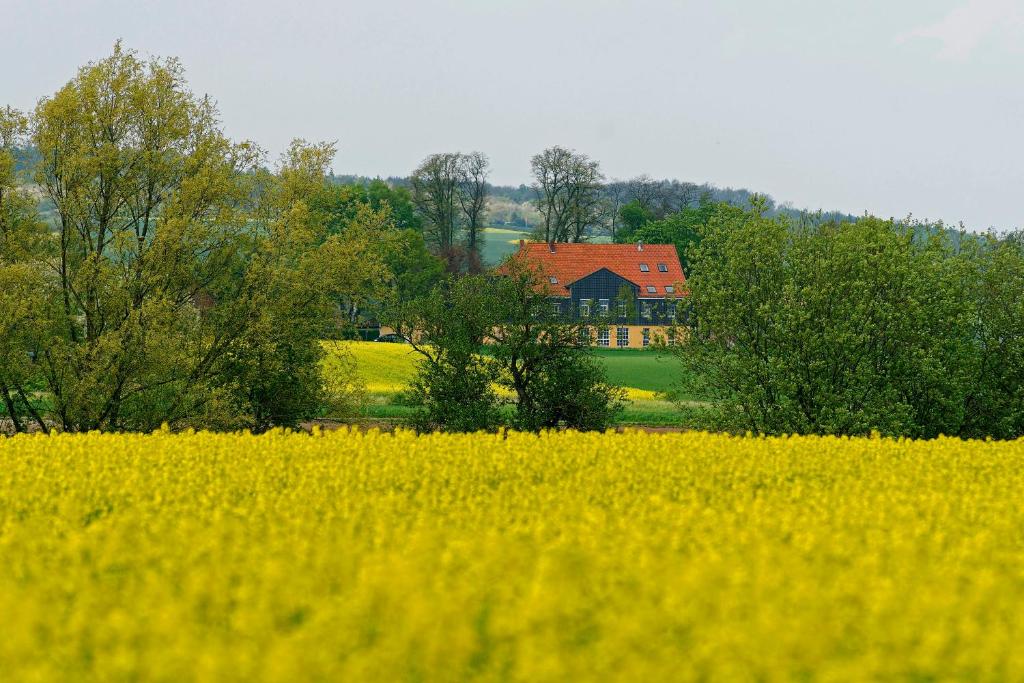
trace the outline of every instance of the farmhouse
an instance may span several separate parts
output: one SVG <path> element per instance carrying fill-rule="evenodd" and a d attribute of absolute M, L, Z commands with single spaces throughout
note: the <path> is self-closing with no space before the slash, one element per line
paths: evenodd
<path fill-rule="evenodd" d="M 593 337 L 599 347 L 644 348 L 660 336 L 673 343 L 673 327 L 684 316 L 685 278 L 675 247 L 670 244 L 614 244 L 521 242 L 515 258 L 525 259 L 539 270 L 542 282 L 556 311 L 569 320 L 594 320 Z"/>

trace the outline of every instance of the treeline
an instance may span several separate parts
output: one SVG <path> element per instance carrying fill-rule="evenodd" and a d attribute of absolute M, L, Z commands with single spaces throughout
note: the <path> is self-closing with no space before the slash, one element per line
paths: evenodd
<path fill-rule="evenodd" d="M 647 175 L 627 180 L 612 179 L 603 183 L 605 196 L 615 205 L 619 207 L 637 199 L 644 204 L 651 200 L 655 201 L 656 213 L 662 216 L 697 204 L 703 199 L 710 203 L 724 203 L 742 209 L 749 207 L 752 199 L 756 197 L 763 199 L 768 215 L 786 215 L 795 219 L 807 216 L 821 215 L 830 220 L 856 220 L 856 216 L 845 212 L 802 209 L 797 208 L 788 203 L 778 203 L 768 194 L 742 188 L 720 187 L 710 183 L 694 183 L 671 179 L 653 179 Z M 522 205 L 535 203 L 538 197 L 534 185 L 522 184 L 517 186 L 488 184 L 489 197 L 504 199 L 514 204 Z M 350 175 L 331 175 L 330 180 L 336 184 L 365 186 L 382 182 L 392 187 L 412 187 L 409 176 L 391 176 L 384 178 Z M 609 225 L 605 228 L 610 236 L 613 225 Z M 526 222 L 517 224 L 522 227 L 530 227 Z"/>

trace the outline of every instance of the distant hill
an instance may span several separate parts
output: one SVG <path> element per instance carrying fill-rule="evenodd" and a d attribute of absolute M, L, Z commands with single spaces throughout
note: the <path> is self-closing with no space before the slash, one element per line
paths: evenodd
<path fill-rule="evenodd" d="M 693 183 L 667 179 L 656 182 L 670 188 L 669 194 L 674 194 L 683 202 L 696 203 L 703 196 L 715 202 L 723 202 L 746 209 L 750 204 L 750 198 L 756 194 L 766 198 L 770 215 L 785 214 L 795 218 L 820 213 L 823 220 L 854 221 L 858 216 L 838 211 L 816 211 L 796 208 L 789 203 L 778 203 L 769 195 L 742 188 L 721 187 L 708 183 Z M 489 190 L 492 197 L 504 199 L 514 204 L 526 204 L 536 199 L 536 193 L 530 185 L 521 184 L 517 186 L 507 185 L 492 185 Z M 342 184 L 368 184 L 377 178 L 348 174 L 331 176 L 335 182 Z M 606 185 L 610 194 L 618 193 L 625 197 L 628 184 L 626 181 L 610 181 Z M 401 176 L 390 176 L 382 180 L 396 186 L 410 186 L 410 178 Z"/>

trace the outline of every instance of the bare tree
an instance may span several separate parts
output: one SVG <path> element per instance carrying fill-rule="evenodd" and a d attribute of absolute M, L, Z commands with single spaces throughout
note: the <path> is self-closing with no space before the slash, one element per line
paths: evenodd
<path fill-rule="evenodd" d="M 465 222 L 466 236 L 466 245 L 471 258 L 478 256 L 480 237 L 486 216 L 486 203 L 488 191 L 487 179 L 490 169 L 489 158 L 481 152 L 472 152 L 468 154 L 459 155 L 459 178 L 457 195 Z"/>
<path fill-rule="evenodd" d="M 424 218 L 426 238 L 441 253 L 449 252 L 455 243 L 459 220 L 459 189 L 461 178 L 461 155 L 456 153 L 441 153 L 428 156 L 413 173 L 411 178 L 413 202 Z"/>
<path fill-rule="evenodd" d="M 653 180 L 651 177 L 645 174 L 632 179 L 628 183 L 628 191 L 629 201 L 635 202 L 648 213 L 653 213 L 655 206 L 663 202 L 663 191 L 665 183 Z"/>
<path fill-rule="evenodd" d="M 543 217 L 541 229 L 545 241 L 551 244 L 558 242 L 582 241 L 586 236 L 587 229 L 598 222 L 600 216 L 604 213 L 601 194 L 603 177 L 598 162 L 580 153 L 555 145 L 534 156 L 531 161 L 538 208 Z"/>

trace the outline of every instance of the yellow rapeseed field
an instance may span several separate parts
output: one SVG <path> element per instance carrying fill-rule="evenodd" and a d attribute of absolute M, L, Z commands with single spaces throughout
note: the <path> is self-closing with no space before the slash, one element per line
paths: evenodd
<path fill-rule="evenodd" d="M 757 439 L 701 434 L 416 435 L 338 432 L 327 434 L 197 434 L 21 436 L 0 441 L 0 679 L 14 681 L 118 680 L 337 681 L 822 680 L 1023 680 L 1024 665 L 1024 443 L 815 438 Z"/>

